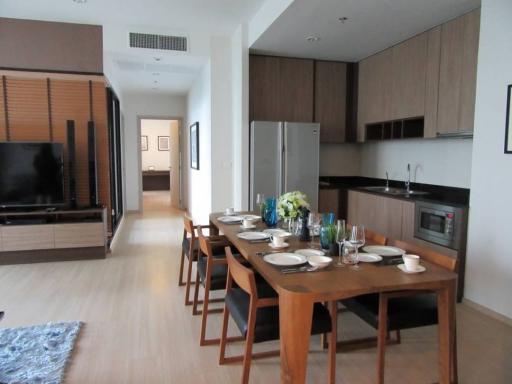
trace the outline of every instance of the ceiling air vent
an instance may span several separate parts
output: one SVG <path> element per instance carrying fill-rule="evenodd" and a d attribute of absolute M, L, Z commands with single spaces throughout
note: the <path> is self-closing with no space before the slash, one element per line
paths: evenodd
<path fill-rule="evenodd" d="M 130 32 L 129 35 L 129 46 L 133 48 L 141 48 L 176 51 L 187 52 L 187 38 L 182 36 L 176 36 L 162 35 L 139 33 L 134 33 Z"/>

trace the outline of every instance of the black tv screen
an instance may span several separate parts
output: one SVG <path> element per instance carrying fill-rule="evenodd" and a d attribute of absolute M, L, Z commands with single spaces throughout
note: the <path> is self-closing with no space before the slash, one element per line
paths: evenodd
<path fill-rule="evenodd" d="M 63 177 L 63 145 L 55 143 L 1 142 L 0 147 L 0 207 L 47 206 L 57 206 L 64 203 Z"/>

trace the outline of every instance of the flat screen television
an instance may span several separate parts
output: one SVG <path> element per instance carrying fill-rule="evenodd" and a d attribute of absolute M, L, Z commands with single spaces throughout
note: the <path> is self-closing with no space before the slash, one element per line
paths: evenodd
<path fill-rule="evenodd" d="M 63 145 L 58 143 L 42 142 L 1 142 L 0 147 L 0 207 L 52 207 L 64 204 L 63 165 Z"/>

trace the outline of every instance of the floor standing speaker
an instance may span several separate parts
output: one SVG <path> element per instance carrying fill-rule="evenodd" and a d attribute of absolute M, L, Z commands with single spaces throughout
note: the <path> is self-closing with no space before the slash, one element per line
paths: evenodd
<path fill-rule="evenodd" d="M 76 184 L 76 161 L 75 138 L 75 124 L 73 120 L 67 120 L 67 157 L 69 188 L 69 203 L 71 208 L 73 209 L 77 207 Z"/>
<path fill-rule="evenodd" d="M 90 206 L 95 208 L 98 204 L 97 189 L 97 178 L 96 155 L 95 125 L 93 121 L 88 121 L 88 164 L 89 186 Z"/>

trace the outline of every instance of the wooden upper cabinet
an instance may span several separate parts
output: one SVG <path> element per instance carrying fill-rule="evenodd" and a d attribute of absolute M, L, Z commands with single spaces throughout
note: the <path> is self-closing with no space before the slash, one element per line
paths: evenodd
<path fill-rule="evenodd" d="M 315 66 L 314 118 L 314 121 L 321 124 L 321 130 L 320 141 L 324 143 L 344 143 L 346 139 L 346 123 L 347 83 L 347 64 L 338 62 L 326 61 L 316 61 Z"/>
<path fill-rule="evenodd" d="M 426 70 L 425 98 L 424 117 L 424 138 L 431 138 L 436 137 L 437 125 L 438 104 L 439 82 L 440 44 L 441 46 L 441 25 L 426 32 L 428 37 L 427 47 Z"/>
<path fill-rule="evenodd" d="M 313 122 L 313 95 L 314 73 L 314 64 L 313 60 L 285 58 L 279 58 L 279 111 L 280 121 L 301 122 Z"/>
<path fill-rule="evenodd" d="M 422 33 L 391 48 L 391 111 L 390 120 L 404 119 L 423 116 L 425 112 L 425 100 L 427 57 L 428 47 L 428 33 Z"/>
<path fill-rule="evenodd" d="M 249 66 L 249 85 L 250 89 L 249 102 L 249 108 L 250 120 L 277 121 L 281 120 L 279 112 L 279 68 L 280 59 L 276 57 L 264 56 L 250 55 Z"/>
<path fill-rule="evenodd" d="M 439 91 L 438 110 L 437 133 L 441 134 L 461 132 L 472 132 L 474 123 L 474 110 L 476 86 L 476 77 L 479 29 L 480 10 L 476 10 L 453 20 L 442 25 L 441 30 L 441 39 L 439 81 Z"/>

